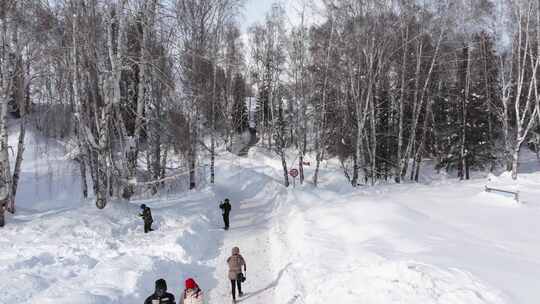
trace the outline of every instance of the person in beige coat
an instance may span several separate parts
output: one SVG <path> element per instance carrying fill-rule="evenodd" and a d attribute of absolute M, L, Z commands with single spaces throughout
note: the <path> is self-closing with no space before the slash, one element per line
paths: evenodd
<path fill-rule="evenodd" d="M 232 250 L 232 254 L 227 260 L 227 261 L 229 267 L 229 271 L 228 276 L 231 282 L 232 294 L 233 299 L 233 303 L 236 303 L 236 294 L 235 290 L 238 286 L 238 293 L 239 297 L 243 297 L 243 293 L 241 288 L 242 278 L 244 277 L 242 271 L 242 266 L 244 269 L 244 273 L 246 270 L 246 264 L 244 258 L 240 255 L 240 251 L 238 247 L 234 247 Z"/>

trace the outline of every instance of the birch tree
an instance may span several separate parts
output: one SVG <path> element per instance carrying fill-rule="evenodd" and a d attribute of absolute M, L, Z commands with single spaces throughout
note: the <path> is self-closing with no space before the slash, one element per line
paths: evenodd
<path fill-rule="evenodd" d="M 288 53 L 289 57 L 290 73 L 293 80 L 292 88 L 293 94 L 292 93 L 293 100 L 290 102 L 296 106 L 294 127 L 295 141 L 297 146 L 299 174 L 299 180 L 302 185 L 305 179 L 304 168 L 304 158 L 308 150 L 308 113 L 307 109 L 309 100 L 309 74 L 307 70 L 309 55 L 308 51 L 309 43 L 308 31 L 305 23 L 306 3 L 303 1 L 300 15 L 301 20 L 299 25 L 291 31 L 291 35 L 289 49 Z"/>
<path fill-rule="evenodd" d="M 8 150 L 9 149 L 8 142 L 7 118 L 9 93 L 13 86 L 13 70 L 10 66 L 10 59 L 12 51 L 8 35 L 8 28 L 13 20 L 11 14 L 14 9 L 14 2 L 4 1 L 2 4 L 0 15 L 1 28 L 0 37 L 1 48 L 0 59 L 0 123 L 0 226 L 4 226 L 4 210 L 10 208 L 12 197 L 12 185 L 11 174 Z"/>
<path fill-rule="evenodd" d="M 512 160 L 511 170 L 513 180 L 518 178 L 519 155 L 522 145 L 536 121 L 539 109 L 536 105 L 539 98 L 537 87 L 537 72 L 540 61 L 540 57 L 537 51 L 538 43 L 536 39 L 540 25 L 535 24 L 538 20 L 539 9 L 537 1 L 524 1 L 520 2 L 516 1 L 513 6 L 515 17 L 517 21 L 517 27 L 513 45 L 513 57 L 512 72 L 514 88 L 511 96 L 507 95 L 503 96 L 505 104 L 509 101 L 515 118 L 515 129 L 513 139 L 513 144 L 511 150 Z M 511 91 L 506 91 L 507 94 Z"/>

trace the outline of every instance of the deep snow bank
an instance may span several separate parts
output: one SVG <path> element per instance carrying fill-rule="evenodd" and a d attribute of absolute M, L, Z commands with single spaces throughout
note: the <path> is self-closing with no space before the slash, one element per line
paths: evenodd
<path fill-rule="evenodd" d="M 326 168 L 323 174 L 321 189 L 313 189 L 309 186 L 288 191 L 287 200 L 280 204 L 281 215 L 275 231 L 275 254 L 282 261 L 281 266 L 285 270 L 281 284 L 277 287 L 276 294 L 282 296 L 276 303 L 467 303 L 539 303 L 540 293 L 536 286 L 540 270 L 540 204 L 537 200 L 539 193 L 540 175 L 525 164 L 538 166 L 538 159 L 524 158 L 524 171 L 517 182 L 513 181 L 505 174 L 498 177 L 480 178 L 465 182 L 443 178 L 428 185 L 412 184 L 366 187 L 355 190 L 336 187 L 335 178 Z M 485 184 L 520 191 L 521 203 L 516 203 L 510 195 L 483 192 Z"/>
<path fill-rule="evenodd" d="M 113 201 L 103 210 L 97 210 L 91 201 L 83 201 L 80 196 L 80 183 L 77 164 L 65 156 L 69 149 L 54 140 L 44 140 L 29 131 L 17 201 L 17 214 L 8 216 L 7 224 L 0 234 L 0 272 L 5 274 L 0 281 L 0 303 L 141 303 L 152 292 L 156 278 L 166 278 L 172 293 L 179 294 L 185 278 L 192 276 L 209 290 L 218 284 L 213 277 L 213 259 L 218 253 L 223 231 L 216 229 L 219 216 L 214 204 L 221 195 L 211 189 L 132 202 Z M 145 235 L 142 230 L 142 221 L 138 216 L 140 203 L 148 204 L 153 210 L 155 232 Z M 9 139 L 16 140 L 16 134 Z"/>

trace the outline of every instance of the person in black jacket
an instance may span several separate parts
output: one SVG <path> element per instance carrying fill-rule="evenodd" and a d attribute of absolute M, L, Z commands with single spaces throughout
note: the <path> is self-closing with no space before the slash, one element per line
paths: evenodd
<path fill-rule="evenodd" d="M 227 230 L 229 229 L 229 215 L 231 210 L 231 206 L 228 198 L 226 198 L 223 203 L 222 202 L 219 206 L 220 209 L 222 209 L 222 213 L 225 226 L 224 229 Z"/>
<path fill-rule="evenodd" d="M 0 227 L 4 227 L 5 223 L 4 207 L 2 203 L 0 203 Z"/>
<path fill-rule="evenodd" d="M 175 304 L 175 299 L 173 294 L 167 292 L 167 285 L 165 280 L 163 279 L 158 279 L 155 283 L 155 292 L 145 300 L 144 304 Z"/>
<path fill-rule="evenodd" d="M 0 227 L 4 227 L 5 223 L 5 214 L 4 216 L 5 211 L 3 202 L 0 202 Z"/>
<path fill-rule="evenodd" d="M 144 204 L 143 203 L 140 207 L 142 210 L 142 214 L 138 214 L 143 218 L 144 224 L 144 232 L 147 233 L 154 230 L 151 228 L 153 221 L 153 220 L 150 208 L 148 207 Z"/>

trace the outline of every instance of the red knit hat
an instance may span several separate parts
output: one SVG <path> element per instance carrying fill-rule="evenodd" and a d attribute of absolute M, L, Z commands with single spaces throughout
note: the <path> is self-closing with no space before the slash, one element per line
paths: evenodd
<path fill-rule="evenodd" d="M 185 288 L 188 289 L 197 289 L 198 287 L 198 286 L 194 280 L 195 279 L 189 278 L 185 281 Z"/>

